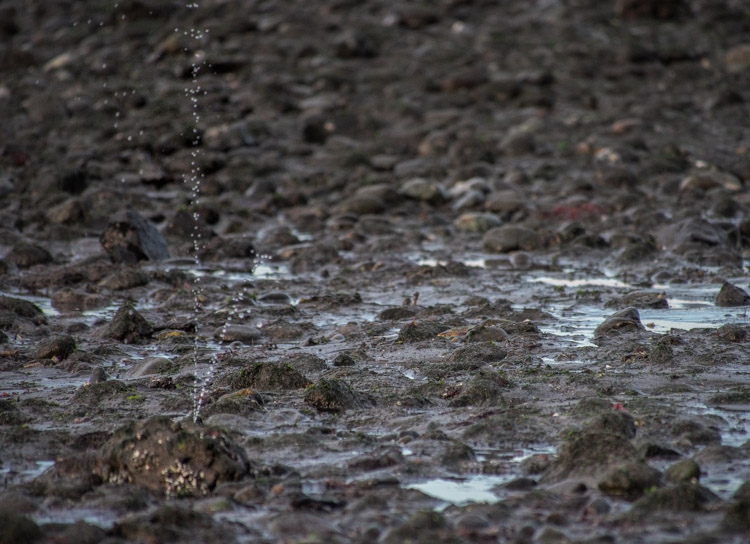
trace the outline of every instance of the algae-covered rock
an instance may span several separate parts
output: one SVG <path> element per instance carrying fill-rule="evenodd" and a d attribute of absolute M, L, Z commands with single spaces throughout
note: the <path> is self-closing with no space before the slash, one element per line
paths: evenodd
<path fill-rule="evenodd" d="M 282 390 L 297 389 L 305 387 L 310 382 L 307 378 L 287 363 L 257 362 L 228 377 L 227 384 L 234 389 L 238 389 L 253 388 L 259 390 Z"/>
<path fill-rule="evenodd" d="M 304 402 L 322 412 L 341 412 L 350 409 L 362 408 L 368 406 L 372 403 L 368 396 L 354 391 L 347 383 L 339 379 L 334 378 L 330 379 L 322 379 L 308 389 L 304 399 Z"/>
<path fill-rule="evenodd" d="M 621 497 L 627 500 L 634 500 L 643 495 L 647 490 L 652 489 L 660 485 L 661 476 L 659 471 L 643 463 L 637 462 L 630 462 L 610 468 L 598 484 L 599 489 L 605 494 L 617 497 Z"/>

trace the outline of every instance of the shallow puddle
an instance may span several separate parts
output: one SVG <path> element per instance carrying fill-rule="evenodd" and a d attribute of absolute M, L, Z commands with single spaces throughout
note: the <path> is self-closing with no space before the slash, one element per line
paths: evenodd
<path fill-rule="evenodd" d="M 510 473 L 505 475 L 478 475 L 463 479 L 451 479 L 439 478 L 405 486 L 409 489 L 416 489 L 425 494 L 445 502 L 444 506 L 437 510 L 441 510 L 450 505 L 462 506 L 472 503 L 491 503 L 496 502 L 501 498 L 492 490 L 497 486 L 506 483 L 516 477 Z"/>

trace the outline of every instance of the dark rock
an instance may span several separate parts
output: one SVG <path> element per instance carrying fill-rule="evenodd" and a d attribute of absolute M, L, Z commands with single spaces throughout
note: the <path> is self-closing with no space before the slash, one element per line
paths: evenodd
<path fill-rule="evenodd" d="M 213 403 L 209 404 L 203 409 L 202 414 L 205 418 L 218 414 L 233 414 L 246 417 L 258 412 L 264 411 L 264 401 L 261 395 L 253 389 L 248 388 L 223 395 Z"/>
<path fill-rule="evenodd" d="M 224 381 L 230 388 L 237 389 L 254 388 L 260 390 L 284 390 L 305 388 L 310 382 L 306 377 L 296 370 L 288 363 L 257 362 L 230 376 Z"/>
<path fill-rule="evenodd" d="M 713 395 L 708 399 L 707 404 L 712 405 L 750 404 L 750 387 L 744 386 L 736 386 L 732 390 L 719 393 Z"/>
<path fill-rule="evenodd" d="M 263 335 L 273 342 L 286 342 L 299 339 L 317 330 L 313 324 L 308 322 L 298 323 L 291 323 L 283 319 L 278 319 L 264 325 L 263 330 Z"/>
<path fill-rule="evenodd" d="M 0 511 L 0 544 L 30 544 L 41 541 L 43 534 L 38 525 L 30 519 L 22 515 L 9 511 Z"/>
<path fill-rule="evenodd" d="M 128 266 L 118 267 L 99 282 L 98 286 L 113 290 L 123 290 L 146 285 L 149 281 L 149 276 L 141 269 Z"/>
<path fill-rule="evenodd" d="M 541 236 L 534 231 L 526 228 L 514 226 L 495 227 L 486 232 L 483 238 L 483 247 L 488 251 L 500 253 L 505 253 L 518 250 L 531 251 L 541 248 L 543 244 Z"/>
<path fill-rule="evenodd" d="M 134 263 L 144 260 L 161 261 L 169 258 L 169 253 L 166 242 L 158 230 L 139 214 L 135 211 L 129 210 L 123 214 L 113 219 L 102 234 L 100 238 L 100 243 L 113 262 L 120 263 Z"/>
<path fill-rule="evenodd" d="M 497 362 L 503 360 L 506 356 L 508 352 L 494 342 L 482 342 L 475 343 L 461 347 L 451 352 L 447 359 L 449 362 L 462 363 L 466 362 L 479 363 L 483 364 Z"/>
<path fill-rule="evenodd" d="M 106 535 L 106 531 L 100 527 L 93 525 L 81 520 L 76 522 L 62 527 L 58 530 L 47 531 L 54 532 L 54 536 L 50 539 L 57 544 L 97 544 L 103 540 Z"/>
<path fill-rule="evenodd" d="M 721 443 L 721 434 L 716 428 L 710 427 L 702 422 L 695 419 L 678 419 L 671 425 L 671 434 L 681 443 L 689 447 L 699 445 L 712 445 Z"/>
<path fill-rule="evenodd" d="M 111 321 L 101 329 L 99 333 L 101 337 L 114 339 L 127 344 L 139 344 L 147 342 L 151 337 L 154 330 L 150 323 L 138 312 L 135 309 L 132 303 L 126 302 L 118 311 Z"/>
<path fill-rule="evenodd" d="M 338 367 L 348 367 L 355 366 L 356 362 L 354 358 L 350 354 L 342 353 L 334 358 L 333 362 L 333 366 Z"/>
<path fill-rule="evenodd" d="M 457 397 L 448 404 L 452 407 L 473 406 L 492 406 L 505 403 L 502 395 L 511 385 L 509 381 L 496 372 L 491 370 L 482 370 L 470 381 Z"/>
<path fill-rule="evenodd" d="M 171 236 L 187 240 L 198 240 L 204 243 L 217 235 L 206 222 L 206 219 L 200 215 L 197 216 L 186 209 L 179 209 L 175 213 L 167 222 L 164 231 L 167 236 Z"/>
<path fill-rule="evenodd" d="M 3 257 L 6 261 L 14 264 L 19 268 L 29 268 L 38 265 L 47 264 L 53 261 L 51 254 L 44 248 L 38 245 L 24 241 L 20 241 L 14 245 L 8 253 Z"/>
<path fill-rule="evenodd" d="M 750 483 L 746 480 L 736 492 L 735 492 L 720 524 L 721 528 L 727 531 L 746 533 L 750 530 Z"/>
<path fill-rule="evenodd" d="M 444 203 L 448 200 L 448 195 L 442 184 L 422 178 L 414 178 L 404 183 L 400 189 L 400 194 L 409 198 L 426 202 L 436 205 Z"/>
<path fill-rule="evenodd" d="M 631 510 L 626 516 L 638 519 L 647 518 L 658 512 L 700 512 L 708 510 L 721 500 L 708 489 L 696 483 L 683 483 L 672 486 L 665 487 L 646 494 L 635 502 Z"/>
<path fill-rule="evenodd" d="M 586 424 L 586 430 L 590 432 L 606 432 L 620 435 L 626 438 L 634 438 L 636 434 L 636 430 L 635 421 L 633 417 L 625 412 L 610 410 L 600 414 Z"/>
<path fill-rule="evenodd" d="M 463 339 L 466 342 L 478 343 L 495 342 L 500 342 L 508 338 L 508 333 L 502 328 L 498 326 L 488 325 L 483 324 L 469 329 Z"/>
<path fill-rule="evenodd" d="M 21 425 L 28 422 L 29 418 L 26 416 L 18 409 L 17 402 L 9 399 L 0 399 L 0 425 Z M 1 505 L 0 506 L 0 512 L 1 510 Z"/>
<path fill-rule="evenodd" d="M 723 325 L 716 330 L 716 336 L 717 336 L 726 342 L 746 342 L 750 332 L 750 328 L 745 325 L 740 325 L 736 323 L 728 323 L 727 325 Z"/>
<path fill-rule="evenodd" d="M 95 472 L 106 482 L 117 483 L 132 483 L 175 497 L 207 495 L 220 483 L 240 480 L 249 474 L 250 464 L 241 448 L 233 443 L 225 432 L 188 423 L 179 423 L 158 415 L 144 421 L 129 424 L 116 431 L 112 439 L 103 445 L 97 456 Z"/>
<path fill-rule="evenodd" d="M 494 213 L 480 212 L 467 212 L 458 217 L 454 222 L 456 229 L 463 232 L 478 232 L 483 233 L 493 228 L 499 227 L 502 222 Z"/>
<path fill-rule="evenodd" d="M 608 495 L 617 497 L 621 497 L 627 500 L 635 500 L 651 489 L 660 486 L 661 475 L 659 471 L 643 463 L 637 462 L 629 462 L 614 467 L 608 470 L 598 484 L 599 490 Z"/>
<path fill-rule="evenodd" d="M 305 142 L 315 144 L 324 144 L 330 135 L 335 129 L 335 125 L 326 117 L 318 113 L 314 113 L 305 116 L 302 120 L 302 136 Z"/>
<path fill-rule="evenodd" d="M 626 18 L 640 18 L 647 17 L 661 19 L 671 19 L 684 12 L 687 7 L 684 0 L 617 0 L 615 7 L 615 12 L 618 16 Z"/>
<path fill-rule="evenodd" d="M 42 310 L 34 304 L 26 300 L 0 295 L 0 312 L 7 312 L 30 321 L 35 325 L 47 325 L 47 320 Z"/>
<path fill-rule="evenodd" d="M 720 307 L 733 307 L 746 306 L 750 305 L 750 294 L 738 287 L 728 282 L 724 282 L 719 293 L 716 298 L 715 304 Z"/>
<path fill-rule="evenodd" d="M 378 470 L 402 464 L 404 463 L 404 459 L 401 448 L 387 447 L 382 451 L 362 455 L 354 458 L 347 465 L 349 469 L 367 471 Z"/>
<path fill-rule="evenodd" d="M 698 482 L 701 475 L 701 470 L 699 465 L 692 458 L 678 461 L 670 466 L 665 473 L 665 478 L 667 482 L 678 484 L 683 483 Z"/>
<path fill-rule="evenodd" d="M 56 336 L 42 341 L 34 352 L 34 359 L 55 359 L 60 361 L 65 359 L 76 350 L 76 342 L 74 338 L 70 336 Z"/>
<path fill-rule="evenodd" d="M 66 287 L 57 291 L 52 295 L 51 302 L 53 307 L 62 312 L 69 312 L 90 310 L 104 307 L 108 304 L 109 300 L 101 295 L 86 292 L 70 287 Z"/>
<path fill-rule="evenodd" d="M 345 59 L 356 58 L 371 58 L 377 56 L 378 51 L 372 39 L 368 36 L 356 31 L 347 31 L 337 37 L 334 43 L 336 54 L 339 58 Z"/>
<path fill-rule="evenodd" d="M 78 388 L 72 398 L 73 404 L 87 406 L 95 406 L 100 404 L 104 401 L 110 401 L 117 398 L 118 396 L 122 397 L 127 393 L 131 391 L 122 381 L 116 380 L 106 380 L 106 373 L 102 376 L 103 370 L 100 366 L 95 370 L 99 376 L 97 379 L 93 379 L 88 383 Z"/>
<path fill-rule="evenodd" d="M 594 337 L 598 338 L 626 332 L 645 330 L 640 320 L 640 316 L 637 309 L 630 307 L 617 312 L 606 318 L 604 322 L 597 327 L 594 332 Z"/>
<path fill-rule="evenodd" d="M 371 404 L 371 400 L 364 395 L 354 391 L 345 381 L 335 378 L 330 379 L 322 379 L 308 388 L 304 398 L 305 403 L 313 407 L 322 412 L 340 412 L 351 409 L 361 408 Z"/>
<path fill-rule="evenodd" d="M 225 259 L 255 259 L 256 255 L 255 247 L 252 239 L 245 236 L 239 236 L 225 237 L 215 236 L 199 250 L 199 255 L 200 259 L 207 262 L 218 261 Z"/>
<path fill-rule="evenodd" d="M 423 7 L 418 5 L 404 7 L 400 13 L 400 24 L 409 29 L 420 29 L 424 27 L 435 23 L 440 20 L 439 15 L 434 10 L 427 7 Z"/>
<path fill-rule="evenodd" d="M 429 321 L 414 321 L 402 327 L 399 332 L 398 341 L 406 343 L 418 342 L 428 340 L 434 339 L 442 332 L 449 328 L 440 323 Z"/>
<path fill-rule="evenodd" d="M 680 254 L 694 247 L 704 248 L 714 246 L 728 246 L 728 234 L 719 227 L 702 219 L 688 218 L 673 223 L 669 223 L 654 232 L 654 237 L 659 247 L 673 250 Z"/>
<path fill-rule="evenodd" d="M 658 293 L 651 291 L 639 291 L 641 290 L 628 293 L 619 298 L 608 301 L 605 305 L 605 307 L 625 308 L 630 307 L 638 308 L 661 309 L 668 309 L 668 302 L 665 293 Z"/>
<path fill-rule="evenodd" d="M 377 319 L 385 321 L 398 321 L 413 318 L 417 313 L 417 311 L 413 309 L 402 307 L 395 307 L 391 308 L 388 308 L 382 311 L 378 314 Z"/>
<path fill-rule="evenodd" d="M 476 455 L 474 449 L 464 443 L 457 441 L 452 441 L 447 446 L 440 456 L 438 462 L 443 466 L 449 470 L 456 471 L 462 471 L 468 464 L 476 461 Z"/>
<path fill-rule="evenodd" d="M 236 542 L 236 537 L 230 525 L 214 519 L 211 515 L 203 513 L 175 504 L 166 504 L 145 513 L 139 513 L 119 519 L 108 533 L 118 541 L 163 543 L 172 542 Z"/>
<path fill-rule="evenodd" d="M 423 544 L 441 542 L 445 541 L 439 537 L 444 531 L 450 527 L 444 515 L 438 512 L 432 511 L 422 511 L 413 515 L 400 525 L 390 530 L 382 541 L 385 544 L 402 544 L 406 543 Z"/>
<path fill-rule="evenodd" d="M 90 219 L 89 208 L 80 198 L 71 198 L 49 209 L 47 213 L 47 217 L 51 222 L 66 225 L 79 225 L 85 223 Z"/>
<path fill-rule="evenodd" d="M 557 460 L 550 466 L 543 476 L 543 481 L 556 482 L 569 477 L 580 476 L 598 476 L 605 472 L 611 467 L 623 463 L 637 460 L 637 451 L 627 438 L 620 434 L 591 430 L 585 430 L 574 434 L 561 446 Z"/>
<path fill-rule="evenodd" d="M 669 343 L 658 341 L 649 349 L 648 358 L 649 361 L 657 364 L 667 364 L 672 362 L 674 357 L 674 351 Z"/>

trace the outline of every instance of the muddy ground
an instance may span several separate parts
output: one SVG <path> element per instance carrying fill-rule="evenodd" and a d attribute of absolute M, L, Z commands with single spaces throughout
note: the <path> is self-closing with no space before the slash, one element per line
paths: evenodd
<path fill-rule="evenodd" d="M 750 535 L 750 336 L 747 256 L 750 245 L 750 6 L 743 0 L 648 0 L 232 1 L 3 1 L 0 11 L 0 543 L 305 542 L 532 543 L 746 542 Z"/>

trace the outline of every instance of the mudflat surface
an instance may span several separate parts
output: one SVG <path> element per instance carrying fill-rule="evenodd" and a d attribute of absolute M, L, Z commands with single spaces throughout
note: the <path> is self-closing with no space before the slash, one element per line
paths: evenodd
<path fill-rule="evenodd" d="M 745 1 L 601 0 L 388 2 L 204 1 L 191 5 L 165 1 L 3 1 L 0 12 L 0 542 L 382 542 L 387 543 L 746 542 L 750 532 L 750 337 L 747 257 L 750 244 L 750 7 Z"/>

